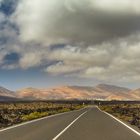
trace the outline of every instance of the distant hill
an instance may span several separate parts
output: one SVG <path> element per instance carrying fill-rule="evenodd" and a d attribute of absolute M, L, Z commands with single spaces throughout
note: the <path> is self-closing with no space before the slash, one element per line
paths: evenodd
<path fill-rule="evenodd" d="M 127 88 L 104 84 L 100 84 L 94 87 L 75 86 L 64 86 L 53 88 L 46 89 L 42 89 L 28 88 L 17 91 L 19 99 L 20 98 L 22 98 L 32 100 L 36 99 L 45 100 L 49 100 L 56 99 L 54 100 L 65 99 L 67 100 L 72 99 L 94 99 L 111 100 L 140 100 L 140 96 L 136 95 L 140 93 L 140 92 L 134 94 L 133 91 Z"/>
<path fill-rule="evenodd" d="M 140 100 L 140 88 L 135 90 L 130 91 L 129 95 L 130 94 L 134 96 L 133 97 Z"/>
<path fill-rule="evenodd" d="M 10 101 L 17 100 L 15 92 L 14 92 L 2 87 L 0 87 L 0 101 Z"/>
<path fill-rule="evenodd" d="M 14 97 L 14 95 L 15 97 L 14 92 L 2 87 L 0 87 L 0 96 L 5 96 Z"/>
<path fill-rule="evenodd" d="M 15 97 L 2 96 L 0 96 L 0 102 L 4 102 L 13 101 L 19 101 L 19 99 Z"/>
<path fill-rule="evenodd" d="M 77 99 L 79 100 L 90 99 L 88 100 L 92 99 L 111 100 L 140 100 L 140 89 L 132 90 L 127 88 L 111 85 L 104 84 L 100 84 L 94 87 L 82 86 L 63 86 L 54 88 L 42 89 L 32 88 L 32 87 L 19 90 L 15 92 L 14 92 L 2 87 L 0 87 L 0 101 L 5 101 L 24 100 L 64 100 Z"/>

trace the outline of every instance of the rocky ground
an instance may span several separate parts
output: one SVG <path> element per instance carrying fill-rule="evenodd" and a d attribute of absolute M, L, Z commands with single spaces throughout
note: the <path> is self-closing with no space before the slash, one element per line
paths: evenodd
<path fill-rule="evenodd" d="M 84 106 L 77 104 L 59 104 L 55 103 L 39 102 L 31 102 L 29 103 L 0 103 L 0 128 L 8 127 L 9 126 L 20 123 L 26 121 L 32 120 L 38 118 L 47 116 L 63 112 L 79 109 Z"/>
<path fill-rule="evenodd" d="M 118 105 L 106 105 L 100 106 L 101 109 L 115 116 L 124 121 L 126 121 L 132 125 L 134 125 L 138 127 L 140 130 L 140 104 L 122 104 Z"/>

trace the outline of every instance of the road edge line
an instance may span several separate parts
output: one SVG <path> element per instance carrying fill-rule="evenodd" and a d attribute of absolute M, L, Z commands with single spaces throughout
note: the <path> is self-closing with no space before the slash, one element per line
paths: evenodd
<path fill-rule="evenodd" d="M 100 111 L 106 114 L 114 119 L 125 126 L 126 127 L 132 131 L 136 134 L 140 136 L 140 132 L 137 131 L 128 125 L 117 118 L 110 114 L 104 111 L 103 111 L 98 107 L 97 107 Z"/>
<path fill-rule="evenodd" d="M 44 117 L 33 120 L 25 122 L 19 123 L 21 124 L 16 124 L 12 126 L 6 128 L 0 129 L 0 133 L 8 130 L 16 128 L 22 126 L 32 123 L 40 121 L 46 119 L 53 117 L 58 116 L 65 114 L 72 113 L 73 112 L 77 112 L 85 109 L 86 107 L 83 108 L 78 110 L 76 110 L 70 111 L 56 114 Z"/>
<path fill-rule="evenodd" d="M 56 140 L 69 128 L 79 119 L 85 114 L 88 112 L 86 111 L 84 112 L 75 119 L 65 128 L 56 136 L 51 140 Z"/>

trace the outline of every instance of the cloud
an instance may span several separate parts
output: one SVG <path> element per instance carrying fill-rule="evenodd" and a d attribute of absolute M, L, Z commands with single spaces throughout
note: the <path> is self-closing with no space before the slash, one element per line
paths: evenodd
<path fill-rule="evenodd" d="M 72 65 L 68 64 L 70 65 L 64 64 L 63 62 L 59 62 L 54 65 L 49 66 L 48 68 L 44 70 L 44 71 L 54 74 L 58 75 L 56 74 L 63 74 L 61 75 L 73 73 L 74 71 L 74 73 L 82 69 L 80 68 L 82 67 L 80 67 L 76 65 L 74 67 L 73 63 Z"/>
<path fill-rule="evenodd" d="M 18 39 L 17 31 L 14 29 L 9 21 L 8 17 L 4 15 L 4 14 L 0 12 L 0 68 L 4 67 L 3 66 L 3 65 L 7 65 L 7 62 L 6 64 L 5 59 L 7 55 L 12 53 L 13 52 L 17 52 L 15 51 L 14 51 L 16 47 L 17 47 L 19 42 Z"/>
<path fill-rule="evenodd" d="M 0 0 L 0 6 L 1 4 L 3 0 Z"/>
<path fill-rule="evenodd" d="M 109 12 L 113 13 L 112 12 L 116 14 L 140 14 L 140 10 L 139 7 L 140 1 L 138 0 L 130 1 L 132 0 L 122 0 L 124 1 L 118 0 L 119 1 L 111 0 L 103 0 L 97 1 L 99 0 L 94 0 L 93 2 L 92 0 L 93 6 L 94 6 L 101 10 L 105 12 Z"/>
<path fill-rule="evenodd" d="M 58 74 L 60 73 L 66 75 L 73 75 L 78 77 L 87 78 L 94 78 L 99 80 L 108 81 L 122 81 L 129 82 L 134 80 L 135 81 L 140 81 L 140 77 L 136 76 L 139 75 L 140 71 L 140 62 L 139 64 L 140 56 L 140 35 L 138 34 L 134 34 L 136 35 L 132 35 L 125 38 L 121 38 L 110 42 L 105 42 L 101 44 L 92 46 L 87 46 L 86 48 L 80 47 L 70 46 L 66 46 L 62 49 L 63 48 L 52 51 L 47 59 L 58 61 L 60 61 L 58 63 L 50 66 L 46 69 L 47 72 L 53 74 Z"/>
<path fill-rule="evenodd" d="M 66 43 L 64 44 L 75 43 L 79 43 L 90 44 L 99 43 L 103 41 L 109 40 L 113 38 L 122 37 L 129 35 L 135 32 L 140 30 L 140 12 L 139 8 L 140 2 L 139 0 L 133 0 L 135 1 L 129 0 L 99 0 L 60 0 L 62 1 L 54 0 L 35 0 L 37 1 L 31 0 L 21 0 L 13 17 L 20 29 L 20 36 L 21 40 L 26 41 L 32 41 L 40 43 L 48 44 Z"/>
<path fill-rule="evenodd" d="M 19 64 L 20 62 L 19 66 L 20 65 L 21 68 L 26 69 L 36 66 L 36 65 L 39 66 L 40 62 L 40 57 L 36 56 L 37 55 L 33 53 L 32 52 L 24 54 L 20 60 Z"/>
<path fill-rule="evenodd" d="M 71 63 L 75 64 L 76 67 L 76 65 L 87 66 L 85 67 L 92 65 L 90 64 L 95 65 L 100 65 L 98 66 L 103 65 L 109 63 L 110 59 L 110 54 L 109 54 L 111 50 L 109 47 L 110 50 L 108 52 L 106 45 L 104 48 L 97 45 L 98 46 L 92 46 L 86 47 L 86 49 L 81 48 L 78 46 L 66 46 L 63 48 L 52 51 L 48 57 L 48 59 L 52 60 L 61 61 L 65 61 L 65 63 Z"/>
<path fill-rule="evenodd" d="M 6 17 L 5 16 L 4 14 L 0 12 L 0 23 L 4 22 Z"/>
<path fill-rule="evenodd" d="M 90 0 L 60 0 L 62 1 L 54 0 L 20 0 L 14 12 L 10 16 L 0 12 L 0 68 L 9 69 L 16 69 L 20 68 L 26 70 L 26 69 L 38 67 L 45 72 L 52 75 L 61 75 L 85 78 L 91 78 L 104 81 L 109 81 L 140 82 L 140 62 L 139 64 L 140 56 L 140 8 L 139 10 L 140 1 L 138 0 Z M 13 52 L 19 56 L 18 61 L 13 61 L 9 63 L 5 63 L 4 58 L 9 54 L 13 53 Z M 2 23 L 6 21 L 6 25 Z"/>

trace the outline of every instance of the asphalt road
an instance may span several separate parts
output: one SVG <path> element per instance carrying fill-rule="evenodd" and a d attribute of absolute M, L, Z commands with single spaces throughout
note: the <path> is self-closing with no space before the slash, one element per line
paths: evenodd
<path fill-rule="evenodd" d="M 90 108 L 86 108 L 82 110 L 71 112 L 66 113 L 47 118 L 34 122 L 23 125 L 7 130 L 0 132 L 0 140 L 140 140 L 140 136 L 139 136 L 129 129 L 111 117 L 94 107 Z"/>

